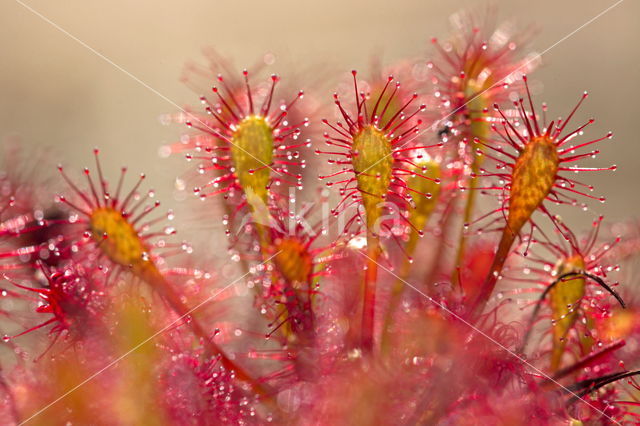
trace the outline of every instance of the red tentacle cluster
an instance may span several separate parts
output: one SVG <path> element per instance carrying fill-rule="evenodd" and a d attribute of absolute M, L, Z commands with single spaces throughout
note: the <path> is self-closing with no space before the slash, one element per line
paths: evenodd
<path fill-rule="evenodd" d="M 289 170 L 305 165 L 297 150 L 310 144 L 309 140 L 301 140 L 301 128 L 308 126 L 309 121 L 306 117 L 299 122 L 292 122 L 288 120 L 292 110 L 296 110 L 298 101 L 303 98 L 304 92 L 300 91 L 289 101 L 276 104 L 275 93 L 281 78 L 274 74 L 270 77 L 269 83 L 252 88 L 250 84 L 248 70 L 243 70 L 243 83 L 233 79 L 229 82 L 221 73 L 217 77 L 217 85 L 212 88 L 213 99 L 202 95 L 200 99 L 205 108 L 206 115 L 191 113 L 184 120 L 186 125 L 199 131 L 200 135 L 187 138 L 180 143 L 173 146 L 173 151 L 191 151 L 186 155 L 188 159 L 203 160 L 198 169 L 200 173 L 210 176 L 208 182 L 194 190 L 199 196 L 204 198 L 218 194 L 234 193 L 243 189 L 244 173 L 253 175 L 263 173 L 270 175 L 267 184 L 300 186 L 300 174 Z M 257 118 L 265 125 L 262 131 L 263 144 L 267 144 L 267 139 L 272 138 L 271 145 L 262 152 L 259 147 L 253 147 L 243 140 L 242 129 Z M 241 156 L 246 157 L 245 162 L 252 163 L 249 167 L 242 164 Z"/>
<path fill-rule="evenodd" d="M 5 336 L 5 342 L 51 325 L 49 333 L 53 338 L 50 348 L 63 333 L 68 333 L 77 342 L 91 327 L 99 324 L 103 317 L 109 302 L 105 292 L 103 277 L 97 270 L 91 274 L 78 265 L 60 270 L 50 269 L 41 263 L 41 269 L 46 281 L 46 285 L 42 287 L 33 287 L 21 284 L 6 277 L 15 287 L 37 295 L 39 303 L 35 311 L 40 314 L 51 314 L 50 318 L 13 336 Z"/>
<path fill-rule="evenodd" d="M 353 206 L 363 206 L 367 214 L 379 203 L 396 198 L 400 201 L 405 209 L 411 208 L 411 196 L 430 197 L 430 194 L 419 193 L 408 186 L 405 177 L 416 176 L 439 183 L 439 179 L 433 179 L 421 173 L 422 167 L 415 163 L 422 157 L 415 158 L 411 153 L 442 145 L 425 145 L 416 143 L 422 121 L 419 117 L 426 109 L 426 105 L 414 106 L 418 99 L 418 95 L 414 94 L 405 99 L 399 99 L 401 85 L 390 75 L 376 98 L 370 98 L 370 93 L 358 90 L 357 71 L 353 71 L 355 110 L 351 115 L 345 108 L 337 93 L 334 96 L 334 101 L 343 120 L 331 124 L 328 119 L 322 120 L 332 131 L 325 133 L 325 143 L 337 151 L 323 151 L 317 148 L 315 153 L 338 157 L 327 159 L 328 164 L 340 166 L 341 170 L 319 178 L 326 179 L 345 176 L 342 180 L 326 182 L 327 186 L 338 187 L 342 199 L 331 212 L 336 216 Z M 363 222 L 362 212 L 358 211 L 347 222 L 344 227 L 345 234 L 355 221 Z M 403 214 L 399 216 L 411 226 Z"/>

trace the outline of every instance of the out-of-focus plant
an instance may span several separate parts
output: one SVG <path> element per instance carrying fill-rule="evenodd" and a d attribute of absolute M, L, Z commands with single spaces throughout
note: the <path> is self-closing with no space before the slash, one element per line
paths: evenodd
<path fill-rule="evenodd" d="M 598 173 L 585 183 L 569 176 L 571 172 L 614 171 L 615 167 L 592 167 L 574 162 L 596 156 L 612 132 L 598 138 L 584 136 L 593 118 L 573 126 L 586 93 L 566 117 L 548 121 L 546 105 L 535 105 L 528 80 L 541 60 L 530 48 L 532 31 L 494 24 L 495 11 L 484 14 L 465 12 L 455 16 L 453 34 L 446 40 L 433 39 L 434 57 L 406 60 L 372 72 L 366 81 L 355 70 L 330 98 L 315 86 L 305 94 L 274 73 L 264 79 L 267 63 L 241 71 L 213 51 L 206 67 L 190 67 L 190 86 L 200 91 L 201 106 L 164 117 L 188 127 L 180 140 L 163 148 L 162 153 L 184 154 L 193 166 L 180 180 L 193 184 L 202 221 L 225 224 L 226 237 L 214 235 L 213 253 L 175 239 L 174 212 L 158 216 L 154 191 L 141 192 L 144 175 L 128 186 L 125 167 L 114 185 L 107 180 L 95 151 L 95 172 L 85 168 L 80 180 L 59 166 L 61 189 L 53 190 L 26 161 L 8 161 L 0 177 L 0 317 L 4 336 L 0 356 L 0 423 L 5 424 L 463 424 L 636 424 L 640 415 L 640 386 L 637 382 L 639 318 L 635 275 L 620 267 L 639 256 L 640 231 L 636 223 L 606 225 L 599 215 L 588 233 L 579 232 L 553 213 L 553 204 L 582 207 L 605 198 L 591 195 Z M 491 194 L 492 208 L 480 204 L 478 194 Z M 239 277 L 226 281 L 229 269 L 236 269 Z"/>

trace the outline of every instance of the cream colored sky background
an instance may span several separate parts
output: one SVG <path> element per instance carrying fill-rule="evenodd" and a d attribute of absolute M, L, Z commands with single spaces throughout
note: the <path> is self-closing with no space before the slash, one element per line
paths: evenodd
<path fill-rule="evenodd" d="M 26 4 L 179 105 L 196 104 L 198 98 L 178 81 L 185 60 L 200 59 L 200 48 L 210 45 L 235 58 L 238 66 L 249 65 L 266 52 L 273 52 L 278 59 L 277 65 L 285 63 L 309 72 L 311 79 L 334 79 L 353 68 L 365 70 L 372 56 L 379 55 L 385 63 L 426 52 L 431 36 L 445 37 L 448 33 L 448 17 L 460 8 L 485 4 L 477 1 L 293 1 L 112 1 L 106 2 L 73 0 L 61 1 L 24 0 Z M 27 153 L 52 149 L 52 167 L 59 161 L 77 169 L 92 163 L 91 147 L 102 147 L 105 170 L 115 178 L 119 166 L 125 162 L 133 172 L 145 171 L 162 199 L 169 200 L 174 178 L 188 167 L 183 159 L 163 160 L 158 157 L 158 146 L 176 139 L 182 128 L 160 126 L 158 116 L 176 110 L 174 106 L 13 0 L 4 0 L 0 7 L 0 138 L 20 137 Z M 593 164 L 620 166 L 616 173 L 593 174 L 585 179 L 597 182 L 597 194 L 606 194 L 608 203 L 593 207 L 615 221 L 635 214 L 640 205 L 637 186 L 640 181 L 639 139 L 640 105 L 640 1 L 627 0 L 545 54 L 543 67 L 534 75 L 545 90 L 535 98 L 549 102 L 551 115 L 566 114 L 586 88 L 591 94 L 579 117 L 598 118 L 589 135 L 598 136 L 614 129 L 614 141 L 602 144 L 602 155 Z M 501 18 L 513 17 L 523 24 L 535 23 L 542 29 L 532 46 L 541 52 L 616 2 L 591 0 L 553 1 L 510 0 L 497 2 Z M 284 77 L 290 65 L 278 70 Z M 582 225 L 588 216 L 577 214 Z"/>

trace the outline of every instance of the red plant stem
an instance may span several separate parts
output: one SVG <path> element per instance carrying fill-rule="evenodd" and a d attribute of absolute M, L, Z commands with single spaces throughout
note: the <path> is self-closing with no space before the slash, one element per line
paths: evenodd
<path fill-rule="evenodd" d="M 599 360 L 603 357 L 614 352 L 627 344 L 624 340 L 619 340 L 583 358 L 574 364 L 570 366 L 560 370 L 553 376 L 553 380 L 558 380 L 581 369 L 585 368 Z M 554 382 L 548 381 L 552 384 Z"/>
<path fill-rule="evenodd" d="M 378 266 L 377 262 L 380 252 L 380 244 L 378 236 L 368 230 L 367 241 L 367 258 L 366 269 L 364 277 L 364 289 L 361 334 L 361 341 L 362 349 L 369 352 L 373 351 L 374 339 L 375 313 L 376 291 L 377 276 Z"/>
<path fill-rule="evenodd" d="M 465 204 L 463 220 L 463 224 L 470 223 L 472 220 L 476 197 L 477 189 L 476 191 L 477 181 L 475 178 L 469 178 L 467 183 L 468 187 L 468 196 Z M 464 226 L 459 237 L 458 247 L 453 271 L 451 277 L 452 284 L 460 286 L 459 277 L 456 267 L 461 267 L 464 261 L 467 242 Z M 477 165 L 475 159 L 472 168 L 473 166 L 473 172 L 477 174 Z"/>
<path fill-rule="evenodd" d="M 517 234 L 510 228 L 506 226 L 503 232 L 491 267 L 483 285 L 480 289 L 478 295 L 473 303 L 467 317 L 474 319 L 482 312 L 494 289 L 510 251 Z"/>
<path fill-rule="evenodd" d="M 469 115 L 470 123 L 467 128 L 470 143 L 472 160 L 471 165 L 471 169 L 472 175 L 467 178 L 468 194 L 464 210 L 463 223 L 471 223 L 477 196 L 477 180 L 474 176 L 478 174 L 484 158 L 482 155 L 477 155 L 477 151 L 483 152 L 483 146 L 475 141 L 477 137 L 481 140 L 487 140 L 491 132 L 489 123 L 484 116 L 484 111 L 488 106 L 488 98 L 481 92 L 475 95 L 478 91 L 470 82 L 466 84 L 466 91 L 472 93 L 469 103 Z M 464 260 L 467 243 L 467 238 L 464 227 L 460 235 L 456 257 L 455 266 L 461 266 Z M 459 286 L 459 275 L 455 267 L 451 277 L 451 281 L 454 286 Z"/>
<path fill-rule="evenodd" d="M 237 379 L 250 385 L 256 393 L 264 396 L 270 394 L 264 384 L 259 383 L 243 368 L 237 364 L 226 355 L 222 349 L 212 341 L 211 333 L 207 332 L 200 322 L 195 319 L 191 314 L 193 310 L 183 303 L 173 287 L 157 269 L 155 267 L 144 270 L 140 276 L 160 295 L 181 318 L 185 318 L 188 325 L 196 336 L 202 340 L 209 355 L 215 356 L 219 357 L 221 365 L 225 368 L 234 371 Z"/>
<path fill-rule="evenodd" d="M 428 293 L 433 288 L 432 285 L 436 280 L 442 268 L 447 250 L 445 248 L 445 241 L 448 241 L 448 237 L 452 232 L 455 216 L 453 212 L 457 206 L 457 199 L 453 198 L 445 211 L 448 211 L 441 226 L 442 233 L 436 241 L 434 248 L 435 255 L 430 267 L 425 274 L 424 279 L 424 288 Z"/>
<path fill-rule="evenodd" d="M 382 326 L 381 347 L 383 353 L 387 353 L 390 348 L 390 333 L 394 315 L 400 302 L 402 294 L 406 286 L 405 282 L 410 272 L 412 264 L 409 257 L 406 257 L 400 270 L 399 275 L 392 287 L 385 317 Z M 405 251 L 407 256 L 412 256 L 417 244 L 419 238 L 417 232 L 412 232 L 409 240 L 405 246 Z"/>
<path fill-rule="evenodd" d="M 265 226 L 260 223 L 255 223 L 256 231 L 258 235 L 258 239 L 260 246 L 262 252 L 265 259 L 269 257 L 268 255 L 271 244 L 271 240 L 268 234 L 269 228 Z"/>

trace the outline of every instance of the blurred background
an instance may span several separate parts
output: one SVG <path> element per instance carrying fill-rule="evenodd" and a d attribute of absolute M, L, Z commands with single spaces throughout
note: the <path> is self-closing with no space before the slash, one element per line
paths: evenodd
<path fill-rule="evenodd" d="M 184 128 L 178 125 L 163 125 L 158 117 L 177 110 L 176 105 L 198 105 L 198 97 L 178 80 L 186 61 L 202 59 L 201 49 L 209 46 L 234 59 L 238 68 L 252 65 L 268 54 L 275 58 L 274 68 L 285 77 L 295 74 L 299 82 L 336 81 L 354 67 L 366 72 L 374 57 L 385 65 L 406 57 L 427 56 L 432 36 L 444 39 L 449 35 L 448 16 L 462 8 L 483 6 L 484 2 L 420 0 L 389 3 L 378 0 L 336 1 L 185 1 L 179 2 L 131 1 L 90 2 L 82 1 L 6 0 L 0 6 L 0 139 L 18 141 L 41 172 L 55 176 L 54 165 L 61 162 L 74 169 L 93 165 L 92 147 L 101 147 L 105 173 L 115 179 L 121 165 L 128 165 L 133 173 L 144 171 L 166 206 L 190 207 L 175 190 L 175 178 L 189 168 L 183 157 L 160 158 L 159 147 L 177 140 Z M 576 209 L 568 211 L 570 221 L 586 226 L 595 213 L 604 213 L 613 221 L 635 215 L 640 202 L 635 184 L 640 181 L 640 167 L 637 124 L 640 66 L 640 1 L 625 0 L 581 29 L 577 30 L 616 2 L 612 0 L 533 1 L 496 1 L 500 19 L 513 18 L 524 26 L 534 23 L 540 30 L 531 46 L 543 55 L 543 66 L 535 73 L 537 100 L 549 102 L 551 116 L 566 114 L 585 89 L 591 94 L 579 115 L 582 119 L 592 116 L 598 119 L 588 134 L 598 138 L 609 130 L 616 132 L 613 141 L 602 143 L 602 154 L 590 164 L 605 166 L 615 163 L 619 169 L 614 173 L 601 173 L 587 178 L 597 183 L 595 195 L 606 195 L 607 204 L 592 203 L 594 213 L 586 215 Z M 330 86 L 324 95 L 329 102 L 332 90 Z"/>

